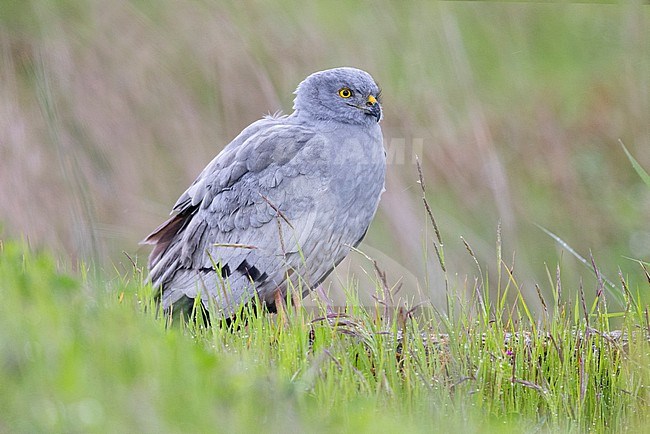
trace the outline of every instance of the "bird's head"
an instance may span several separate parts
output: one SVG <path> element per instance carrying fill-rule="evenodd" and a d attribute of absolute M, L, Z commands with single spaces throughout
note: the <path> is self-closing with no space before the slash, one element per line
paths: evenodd
<path fill-rule="evenodd" d="M 352 124 L 364 125 L 379 122 L 382 116 L 380 100 L 380 89 L 371 76 L 363 70 L 347 67 L 341 67 L 317 72 L 307 77 L 298 87 L 295 93 L 294 109 L 302 114 L 321 120 L 329 120 Z"/>

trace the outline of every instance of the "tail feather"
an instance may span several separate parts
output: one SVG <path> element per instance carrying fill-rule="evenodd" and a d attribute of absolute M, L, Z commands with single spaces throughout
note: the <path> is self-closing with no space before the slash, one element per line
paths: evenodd
<path fill-rule="evenodd" d="M 190 210 L 174 215 L 159 226 L 139 244 L 144 244 L 155 245 L 149 257 L 149 268 L 152 269 L 159 261 L 171 243 L 180 232 L 186 227 L 194 213 L 195 209 Z"/>

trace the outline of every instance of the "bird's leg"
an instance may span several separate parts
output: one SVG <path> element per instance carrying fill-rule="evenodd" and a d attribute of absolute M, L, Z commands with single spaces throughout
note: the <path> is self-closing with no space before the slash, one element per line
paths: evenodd
<path fill-rule="evenodd" d="M 291 297 L 292 303 L 296 311 L 300 310 L 302 307 L 302 298 L 301 294 L 297 291 L 293 290 L 291 290 Z"/>
<path fill-rule="evenodd" d="M 283 324 L 284 325 L 288 325 L 288 319 L 286 309 L 286 303 L 282 294 L 282 291 L 278 288 L 276 288 L 274 294 L 274 298 L 276 309 L 277 314 Z"/>

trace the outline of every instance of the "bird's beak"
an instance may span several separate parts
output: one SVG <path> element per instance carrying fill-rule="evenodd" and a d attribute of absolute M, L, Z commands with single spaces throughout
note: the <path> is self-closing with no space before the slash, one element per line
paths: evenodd
<path fill-rule="evenodd" d="M 375 96 L 371 94 L 367 98 L 365 110 L 366 114 L 371 115 L 375 118 L 376 122 L 380 121 L 382 115 L 381 111 L 381 107 Z"/>

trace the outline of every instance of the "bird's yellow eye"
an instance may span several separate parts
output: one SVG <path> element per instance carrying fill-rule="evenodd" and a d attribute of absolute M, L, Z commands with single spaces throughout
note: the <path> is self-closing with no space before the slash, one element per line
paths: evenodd
<path fill-rule="evenodd" d="M 343 88 L 342 88 L 338 91 L 338 95 L 343 98 L 349 98 L 352 96 L 352 92 L 349 88 L 345 87 Z"/>

